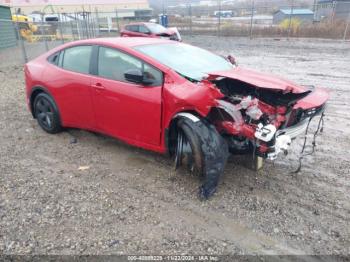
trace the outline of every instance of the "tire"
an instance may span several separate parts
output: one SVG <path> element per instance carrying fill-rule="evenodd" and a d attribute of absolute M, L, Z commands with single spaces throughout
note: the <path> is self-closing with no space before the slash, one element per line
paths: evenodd
<path fill-rule="evenodd" d="M 191 149 L 192 157 L 186 157 L 191 159 L 190 163 L 187 167 L 193 172 L 197 174 L 204 179 L 204 183 L 199 187 L 199 197 L 203 199 L 207 199 L 215 193 L 219 179 L 224 170 L 228 156 L 228 146 L 226 142 L 217 131 L 215 127 L 203 119 L 199 121 L 195 122 L 187 118 L 180 118 L 177 123 L 177 130 L 181 141 L 181 134 L 182 132 L 184 142 L 177 140 L 177 147 L 175 155 L 175 165 L 177 166 L 182 164 L 181 160 L 183 155 L 178 153 L 179 143 L 186 146 L 187 141 Z"/>
<path fill-rule="evenodd" d="M 60 121 L 59 112 L 57 107 L 53 99 L 48 94 L 44 93 L 40 93 L 35 97 L 34 104 L 33 109 L 34 107 L 34 115 L 38 122 L 38 123 L 42 129 L 48 133 L 53 134 L 57 133 L 63 130 Z"/>

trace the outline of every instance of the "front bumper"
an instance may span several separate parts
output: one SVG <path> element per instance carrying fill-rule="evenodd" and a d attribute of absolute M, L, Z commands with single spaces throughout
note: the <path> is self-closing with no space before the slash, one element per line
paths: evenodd
<path fill-rule="evenodd" d="M 277 138 L 282 135 L 288 135 L 291 139 L 295 139 L 298 136 L 304 133 L 305 133 L 306 130 L 310 121 L 310 117 L 308 117 L 306 118 L 293 126 L 278 130 L 276 133 L 276 138 Z"/>
<path fill-rule="evenodd" d="M 318 115 L 321 115 L 319 121 L 322 121 L 326 105 L 324 104 L 320 106 L 321 107 L 304 110 L 304 116 L 302 120 L 291 126 L 277 130 L 273 141 L 270 145 L 266 157 L 271 160 L 274 160 L 280 152 L 287 152 L 288 149 L 293 139 L 303 134 L 306 134 L 310 123 L 313 118 Z"/>

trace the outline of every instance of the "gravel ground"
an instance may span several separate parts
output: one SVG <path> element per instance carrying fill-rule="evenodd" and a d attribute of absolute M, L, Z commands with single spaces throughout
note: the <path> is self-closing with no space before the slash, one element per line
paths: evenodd
<path fill-rule="evenodd" d="M 321 40 L 285 40 L 261 39 L 251 40 L 236 38 L 194 37 L 184 41 L 224 54 L 233 53 L 240 65 L 278 74 L 304 84 L 312 84 L 328 87 L 332 92 L 327 112 L 324 132 L 318 139 L 316 153 L 304 160 L 302 171 L 297 175 L 290 174 L 297 166 L 297 153 L 300 149 L 300 141 L 294 145 L 292 153 L 281 157 L 273 163 L 267 163 L 261 172 L 256 173 L 240 165 L 241 157 L 230 158 L 216 195 L 208 201 L 200 202 L 195 195 L 200 181 L 182 172 L 173 172 L 171 161 L 160 155 L 126 145 L 114 139 L 79 130 L 69 130 L 57 135 L 50 135 L 42 131 L 28 111 L 25 104 L 23 72 L 18 54 L 9 49 L 0 53 L 0 146 L 0 253 L 9 254 L 276 254 L 350 254 L 350 184 L 349 180 L 350 124 L 350 71 L 350 43 Z M 27 50 L 30 56 L 44 50 L 32 44 Z"/>

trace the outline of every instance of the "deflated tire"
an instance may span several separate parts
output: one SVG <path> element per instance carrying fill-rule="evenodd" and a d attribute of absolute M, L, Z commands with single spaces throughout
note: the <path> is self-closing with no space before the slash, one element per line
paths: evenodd
<path fill-rule="evenodd" d="M 199 189 L 199 196 L 203 199 L 207 199 L 215 193 L 221 175 L 222 175 L 228 156 L 228 146 L 226 142 L 217 131 L 215 127 L 203 119 L 195 122 L 187 118 L 180 118 L 177 124 L 178 128 L 178 133 L 182 131 L 184 135 L 191 147 L 194 169 L 193 171 L 204 177 L 204 182 Z"/>

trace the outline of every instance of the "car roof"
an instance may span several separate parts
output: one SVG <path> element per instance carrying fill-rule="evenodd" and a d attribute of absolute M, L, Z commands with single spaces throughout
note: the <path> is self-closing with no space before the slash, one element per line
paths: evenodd
<path fill-rule="evenodd" d="M 156 23 L 146 22 L 135 22 L 127 24 L 124 26 L 135 25 L 145 25 L 154 24 Z"/>
<path fill-rule="evenodd" d="M 132 48 L 132 47 L 144 45 L 161 44 L 172 43 L 170 44 L 175 44 L 176 42 L 177 41 L 173 41 L 164 39 L 157 38 L 137 37 L 109 37 L 107 38 L 100 38 L 81 40 L 70 42 L 70 45 L 89 44 L 99 44 L 103 45 L 103 44 L 116 47 L 120 47 L 120 46 Z"/>

